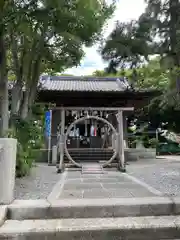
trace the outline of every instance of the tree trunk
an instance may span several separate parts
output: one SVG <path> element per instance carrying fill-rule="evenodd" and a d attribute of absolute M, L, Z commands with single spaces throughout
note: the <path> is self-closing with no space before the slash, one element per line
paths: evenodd
<path fill-rule="evenodd" d="M 11 109 L 11 114 L 12 116 L 17 115 L 18 115 L 20 108 L 21 101 L 22 97 L 22 87 L 20 83 L 19 85 L 18 81 L 13 88 L 12 90 L 12 94 Z"/>
<path fill-rule="evenodd" d="M 1 113 L 0 134 L 1 136 L 5 136 L 7 133 L 9 125 L 9 108 L 8 89 L 8 84 L 7 75 L 6 56 L 6 52 L 5 43 L 2 33 L 0 36 L 0 109 Z"/>
<path fill-rule="evenodd" d="M 22 104 L 21 108 L 20 117 L 23 121 L 24 120 L 28 117 L 29 107 L 29 92 L 27 89 L 24 93 Z"/>
<path fill-rule="evenodd" d="M 176 72 L 172 74 L 172 79 L 176 79 L 176 89 L 179 94 L 180 92 L 180 73 L 179 69 L 180 65 L 180 50 L 178 45 L 179 45 L 178 33 L 179 27 L 179 13 L 180 5 L 179 0 L 170 0 L 169 3 L 170 24 L 169 26 L 170 44 L 170 54 L 173 60 L 174 65 L 176 68 Z"/>
<path fill-rule="evenodd" d="M 23 119 L 29 118 L 31 114 L 31 109 L 36 97 L 37 89 L 39 80 L 40 70 L 41 59 L 39 58 L 37 58 L 33 65 L 33 72 L 31 74 L 31 78 L 30 76 L 28 77 L 32 79 L 31 80 L 29 83 L 27 82 L 26 90 L 24 94 L 23 99 L 21 106 L 20 114 L 20 118 Z"/>
<path fill-rule="evenodd" d="M 21 46 L 22 50 L 19 52 L 18 48 L 18 44 L 19 38 L 18 38 L 14 35 L 11 36 L 12 45 L 12 49 L 13 65 L 15 70 L 16 78 L 16 82 L 14 86 L 13 85 L 12 95 L 11 112 L 11 116 L 14 116 L 19 114 L 21 101 L 22 99 L 22 90 L 24 81 L 23 80 L 23 73 L 24 67 L 26 63 L 26 58 L 25 60 L 26 53 L 26 49 L 22 42 L 21 41 Z"/>
<path fill-rule="evenodd" d="M 1 114 L 1 118 L 0 135 L 2 136 L 6 136 L 9 126 L 9 107 L 8 90 L 8 83 L 7 81 L 2 85 L 4 85 L 1 89 L 2 97 L 0 103 Z"/>
<path fill-rule="evenodd" d="M 26 79 L 26 91 L 24 95 L 23 102 L 21 106 L 21 110 L 20 111 L 21 115 L 21 119 L 25 119 L 30 117 L 33 103 L 34 103 L 36 96 L 38 85 L 40 73 L 41 63 L 41 52 L 43 51 L 44 45 L 44 38 L 45 32 L 43 32 L 38 44 L 39 48 L 38 50 L 38 54 L 36 53 L 37 51 L 37 45 L 36 47 L 37 42 L 34 42 L 32 48 L 31 60 L 30 60 L 29 64 L 28 71 Z"/>
<path fill-rule="evenodd" d="M 29 103 L 29 108 L 30 110 L 36 98 L 37 88 L 37 83 L 35 86 L 35 84 L 31 87 L 30 91 L 29 100 L 28 105 Z"/>
<path fill-rule="evenodd" d="M 179 20 L 179 7 L 180 5 L 179 0 L 170 0 L 169 3 L 170 21 L 170 27 L 169 31 L 170 35 L 170 44 L 171 50 L 170 48 L 171 53 L 174 63 L 175 66 L 178 67 L 180 66 L 180 52 L 178 48 L 178 36 Z"/>
<path fill-rule="evenodd" d="M 31 111 L 32 107 L 33 104 L 36 98 L 37 91 L 39 80 L 40 73 L 41 61 L 41 57 L 39 56 L 35 62 L 33 68 L 32 80 L 31 83 L 29 96 L 28 107 L 29 111 Z"/>

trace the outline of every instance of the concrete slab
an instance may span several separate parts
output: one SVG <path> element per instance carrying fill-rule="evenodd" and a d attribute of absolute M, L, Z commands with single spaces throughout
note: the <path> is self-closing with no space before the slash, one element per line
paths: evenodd
<path fill-rule="evenodd" d="M 77 191 L 75 190 L 64 190 L 61 194 L 61 198 L 64 199 L 77 199 L 75 198 L 80 199 L 83 197 L 83 191 L 81 190 Z"/>
<path fill-rule="evenodd" d="M 97 179 L 106 178 L 107 174 L 106 173 L 104 174 L 83 174 L 80 176 L 84 179 Z"/>
<path fill-rule="evenodd" d="M 64 190 L 78 190 L 93 189 L 97 189 L 101 188 L 101 184 L 99 183 L 90 183 L 92 184 L 85 183 L 73 184 L 65 183 L 64 188 Z"/>
<path fill-rule="evenodd" d="M 63 190 L 64 186 L 67 176 L 67 175 L 68 174 L 66 170 L 61 176 L 60 180 L 57 182 L 52 190 L 52 192 L 48 195 L 47 199 L 50 201 L 53 199 L 57 199 L 61 194 Z"/>
<path fill-rule="evenodd" d="M 3 225 L 4 221 L 6 220 L 7 212 L 7 206 L 4 206 L 0 205 L 0 226 Z"/>
<path fill-rule="evenodd" d="M 74 172 L 68 171 L 67 170 L 68 174 L 68 178 L 71 179 L 80 178 L 81 176 L 81 172 L 77 171 L 72 171 Z"/>
<path fill-rule="evenodd" d="M 130 190 L 130 193 L 132 197 L 140 197 L 144 198 L 147 197 L 151 197 L 155 195 L 153 194 L 152 193 L 145 190 L 140 191 L 136 192 L 137 191 Z"/>
<path fill-rule="evenodd" d="M 8 218 L 11 219 L 18 219 L 20 215 L 21 217 L 21 219 L 26 219 L 26 216 L 31 219 L 36 218 L 37 215 L 39 219 L 44 218 L 46 219 L 48 214 L 47 213 L 50 206 L 50 203 L 47 201 L 43 199 L 41 200 L 15 200 L 12 204 L 8 206 Z"/>
<path fill-rule="evenodd" d="M 93 194 L 91 193 L 91 198 L 79 199 L 77 197 L 70 199 L 58 200 L 50 202 L 43 201 L 39 200 L 33 201 L 32 200 L 26 201 L 15 201 L 17 202 L 8 206 L 8 217 L 15 220 L 36 219 L 41 219 L 64 218 L 93 218 L 116 217 L 139 216 L 150 216 L 169 215 L 173 214 L 174 201 L 168 198 L 156 198 L 158 197 L 140 198 L 97 198 L 97 192 L 95 195 L 95 201 L 92 201 Z"/>
<path fill-rule="evenodd" d="M 173 203 L 173 207 L 172 208 L 173 214 L 178 215 L 180 215 L 180 197 L 170 197 L 170 199 L 171 199 Z"/>
<path fill-rule="evenodd" d="M 84 178 L 81 180 L 85 183 L 96 183 L 100 182 L 107 183 L 114 183 L 119 182 L 119 179 L 117 178 L 98 178 L 88 179 Z M 129 182 L 128 179 L 127 182 Z"/>
<path fill-rule="evenodd" d="M 47 200 L 43 199 L 38 199 L 40 200 L 15 200 L 8 206 L 8 210 L 10 208 L 19 208 L 19 207 L 23 208 L 27 208 L 27 207 L 29 208 L 42 206 L 45 207 L 49 207 L 50 205 L 50 204 Z"/>
<path fill-rule="evenodd" d="M 110 193 L 109 192 L 102 189 L 95 189 L 93 190 L 84 190 L 83 194 L 83 198 L 95 199 L 102 198 L 102 199 L 104 198 L 108 198 L 110 197 Z"/>
<path fill-rule="evenodd" d="M 89 174 L 85 175 L 74 172 L 66 171 L 66 178 L 55 185 L 57 185 L 53 195 L 58 197 L 53 199 L 62 199 L 64 198 L 69 199 L 79 198 L 77 199 L 84 198 L 96 199 L 101 198 L 117 198 L 115 197 L 124 198 L 141 197 L 156 196 L 157 191 L 139 181 L 126 174 L 121 173 L 116 171 L 106 172 L 106 175 L 104 176 L 97 174 L 92 174 L 94 175 Z M 71 178 L 76 176 L 76 179 Z"/>
<path fill-rule="evenodd" d="M 106 183 L 102 182 L 102 184 L 103 188 L 108 189 L 121 189 L 119 190 L 126 189 L 137 188 L 137 184 L 135 183 L 130 182 L 126 183 L 127 182 L 123 183 L 115 183 L 117 182 L 111 183 Z"/>
<path fill-rule="evenodd" d="M 109 193 L 109 197 L 112 198 L 119 198 L 117 197 L 122 198 L 132 198 L 133 197 L 129 191 L 127 190 L 128 191 L 124 190 L 110 190 L 108 191 Z"/>
<path fill-rule="evenodd" d="M 162 192 L 161 192 L 148 184 L 141 180 L 135 177 L 128 174 L 125 174 L 126 177 L 130 180 L 135 183 L 143 188 L 147 189 L 147 190 L 155 195 L 163 196 L 161 195 L 163 195 Z"/>
<path fill-rule="evenodd" d="M 82 219 L 65 219 L 61 220 L 57 219 L 53 220 L 32 220 L 16 221 L 10 220 L 5 222 L 5 223 L 0 229 L 0 239 L 14 239 L 16 236 L 16 239 L 42 240 L 43 239 L 49 240 L 53 239 L 70 240 L 78 239 L 95 240 L 113 240 L 117 239 L 140 240 L 169 239 L 180 238 L 179 224 L 180 220 L 179 216 L 165 216 L 161 217 L 138 217 L 116 218 L 104 218 L 88 219 L 90 218 Z"/>
<path fill-rule="evenodd" d="M 79 184 L 83 182 L 81 178 L 77 179 L 67 179 L 66 182 L 68 184 L 76 184 L 74 185 Z"/>

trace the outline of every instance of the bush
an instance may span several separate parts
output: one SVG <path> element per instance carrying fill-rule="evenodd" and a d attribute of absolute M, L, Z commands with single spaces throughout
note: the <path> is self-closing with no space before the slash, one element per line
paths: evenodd
<path fill-rule="evenodd" d="M 22 177 L 29 174 L 31 168 L 33 163 L 29 157 L 27 152 L 25 152 L 25 151 L 20 143 L 18 141 L 17 151 L 17 155 L 16 172 L 16 177 Z"/>
<path fill-rule="evenodd" d="M 36 150 L 39 149 L 43 147 L 44 137 L 44 133 L 43 135 L 44 130 L 43 126 L 43 122 L 39 120 L 37 121 L 33 119 L 27 121 L 21 120 L 16 119 L 13 125 L 13 130 L 12 128 L 9 132 L 9 137 L 12 137 L 17 138 L 18 142 L 17 151 L 16 174 L 17 177 L 22 177 L 29 174 L 30 170 L 32 167 L 35 160 L 38 156 L 41 152 Z"/>
<path fill-rule="evenodd" d="M 152 148 L 157 148 L 159 142 L 158 139 L 154 138 L 150 138 L 152 139 L 149 139 L 149 146 Z"/>

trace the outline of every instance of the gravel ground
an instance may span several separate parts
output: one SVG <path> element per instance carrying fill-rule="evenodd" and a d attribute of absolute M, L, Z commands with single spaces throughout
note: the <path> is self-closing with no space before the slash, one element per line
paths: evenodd
<path fill-rule="evenodd" d="M 32 169 L 30 176 L 19 179 L 16 179 L 15 192 L 15 198 L 18 199 L 40 199 L 45 198 L 49 195 L 52 190 L 54 185 L 59 181 L 61 175 L 56 173 L 56 168 L 51 166 L 47 166 L 47 164 L 37 164 L 37 166 Z"/>
<path fill-rule="evenodd" d="M 147 161 L 143 161 L 131 163 L 127 166 L 127 173 L 132 176 L 146 183 L 156 189 L 160 191 L 166 195 L 176 196 L 180 196 L 180 158 L 177 158 L 177 160 L 173 159 L 158 159 L 146 162 Z M 15 199 L 38 199 L 45 198 L 49 195 L 52 190 L 54 186 L 60 179 L 61 175 L 56 173 L 56 168 L 54 167 L 47 166 L 47 164 L 39 164 L 33 168 L 30 176 L 21 179 L 17 179 L 15 189 Z"/>
<path fill-rule="evenodd" d="M 127 166 L 128 175 L 129 174 L 143 181 L 166 195 L 175 196 L 180 196 L 180 160 L 177 156 L 177 160 L 169 159 L 156 159 L 155 161 L 149 162 L 145 162 L 145 161 L 137 163 L 132 163 Z"/>

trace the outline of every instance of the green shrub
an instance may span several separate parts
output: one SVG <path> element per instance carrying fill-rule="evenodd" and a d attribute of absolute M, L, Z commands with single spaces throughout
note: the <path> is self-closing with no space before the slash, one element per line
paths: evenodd
<path fill-rule="evenodd" d="M 21 119 L 17 116 L 13 116 L 11 120 L 11 127 L 8 132 L 8 137 L 12 138 L 16 138 L 18 142 L 17 148 L 16 169 L 16 176 L 18 177 L 22 177 L 29 174 L 32 167 L 35 161 L 39 156 L 40 158 L 41 151 L 39 151 L 42 147 L 43 149 L 44 141 L 44 129 L 45 115 L 44 117 L 45 108 L 46 107 L 41 104 L 35 104 L 32 108 L 32 117 L 31 119 L 23 120 L 19 120 Z"/>
<path fill-rule="evenodd" d="M 17 138 L 18 142 L 17 150 L 16 171 L 16 176 L 18 177 L 22 177 L 29 174 L 30 170 L 32 167 L 35 160 L 39 156 L 40 152 L 41 151 L 36 151 L 43 147 L 44 139 L 44 134 L 43 122 L 39 120 L 37 122 L 35 119 L 27 120 L 27 121 L 18 119 L 13 123 L 13 127 L 9 132 L 9 137 L 12 137 Z"/>
<path fill-rule="evenodd" d="M 31 161 L 30 160 L 27 152 L 25 152 L 25 151 L 20 143 L 18 142 L 17 150 L 17 154 L 16 171 L 16 177 L 22 177 L 29 174 L 33 162 Z"/>
<path fill-rule="evenodd" d="M 149 139 L 149 144 L 151 148 L 157 148 L 159 142 L 158 139 L 154 138 L 150 138 L 152 139 Z"/>

